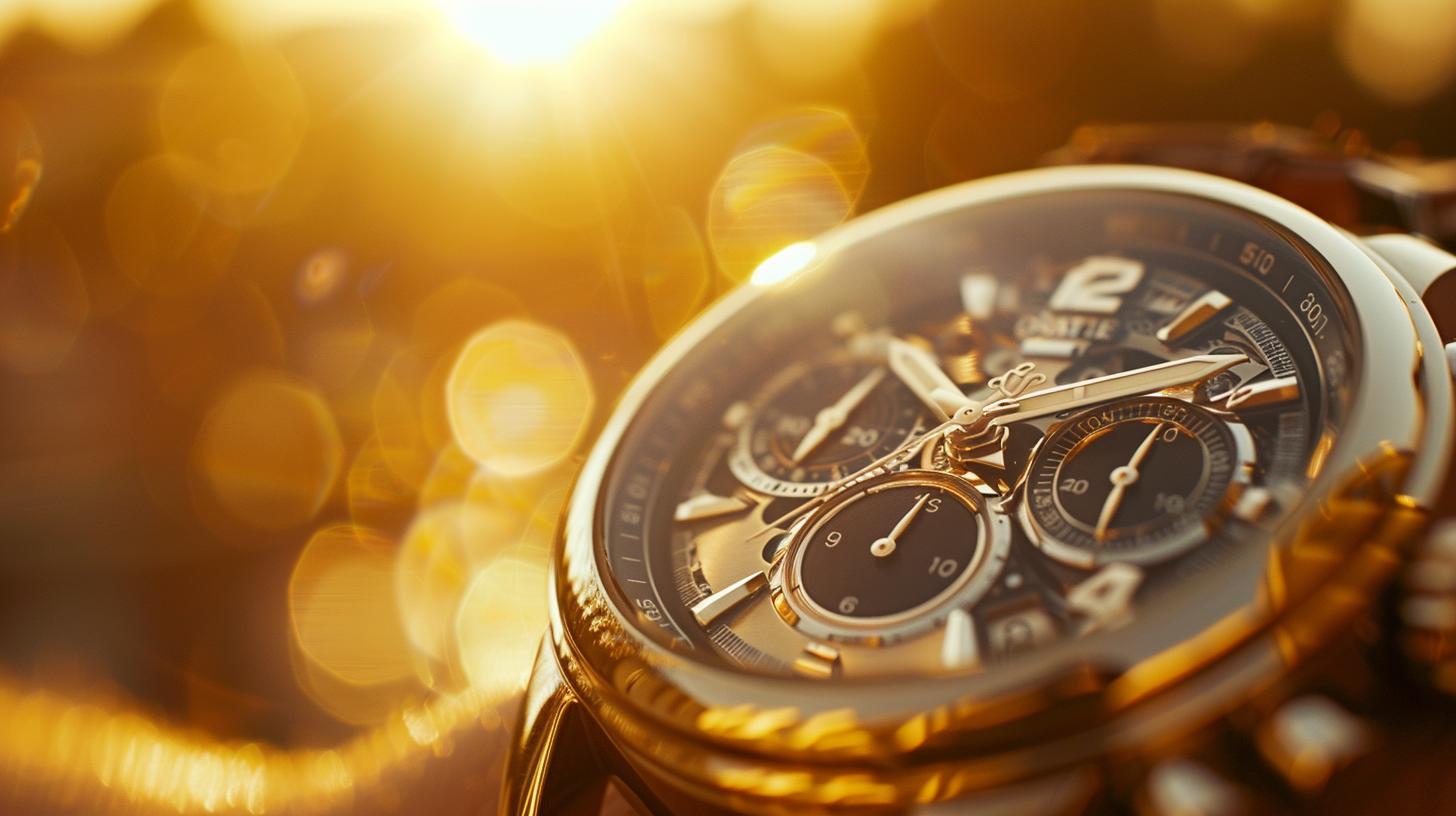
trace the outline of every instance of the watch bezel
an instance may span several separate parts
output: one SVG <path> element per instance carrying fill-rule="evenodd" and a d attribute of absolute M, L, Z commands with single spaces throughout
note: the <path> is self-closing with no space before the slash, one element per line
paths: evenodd
<path fill-rule="evenodd" d="M 1318 507 L 1350 476 L 1392 466 L 1409 475 L 1366 527 L 1351 526 L 1348 534 L 1368 536 L 1345 565 L 1295 606 L 1228 616 L 1194 639 L 1135 666 L 1112 681 L 1099 676 L 1093 653 L 1059 666 L 1030 660 L 1007 667 L 970 699 L 963 677 L 934 677 L 834 682 L 764 676 L 706 663 L 666 649 L 627 619 L 610 592 L 596 543 L 603 481 L 620 440 L 648 394 L 678 360 L 726 319 L 765 294 L 761 288 L 746 285 L 724 296 L 664 347 L 638 375 L 619 401 L 582 468 L 567 511 L 553 564 L 552 643 L 569 685 L 630 750 L 646 751 L 681 740 L 764 756 L 776 762 L 876 761 L 955 746 L 981 758 L 1017 749 L 1001 727 L 1010 713 L 1044 709 L 1089 694 L 1104 696 L 1101 716 L 1108 722 L 1138 702 L 1160 699 L 1128 734 L 1208 719 L 1232 700 L 1297 661 L 1278 645 L 1274 625 L 1314 615 L 1313 631 L 1337 631 L 1349 610 L 1329 608 L 1331 591 L 1373 594 L 1388 579 L 1380 527 L 1389 517 L 1426 506 L 1437 489 L 1428 460 L 1450 451 L 1450 412 L 1426 412 L 1426 404 L 1451 405 L 1451 385 L 1419 351 L 1434 332 L 1423 310 L 1408 308 L 1412 294 L 1352 236 L 1288 201 L 1245 184 L 1189 171 L 1129 164 L 1044 168 L 975 181 L 925 194 L 859 217 L 817 239 L 821 257 L 832 257 L 842 248 L 942 211 L 1024 196 L 1077 190 L 1152 191 L 1193 196 L 1244 210 L 1278 224 L 1323 257 L 1358 308 L 1359 379 L 1345 428 L 1300 504 L 1276 532 L 1281 543 L 1302 532 Z M 805 738 L 806 728 L 848 711 L 857 738 L 817 741 Z M 1108 749 L 1106 734 L 1077 750 L 1043 751 L 1041 764 L 1065 763 L 1084 752 Z M 1165 692 L 1178 686 L 1199 689 L 1198 704 L 1168 707 Z M 762 712 L 779 712 L 782 723 L 768 730 L 732 726 Z M 679 770 L 687 776 L 716 773 L 708 762 Z M 1202 672 L 1202 682 L 1187 682 L 1194 671 L 1218 664 L 1219 672 Z M 1404 535 L 1404 515 L 1390 536 Z M 933 739 L 922 733 L 933 720 Z"/>

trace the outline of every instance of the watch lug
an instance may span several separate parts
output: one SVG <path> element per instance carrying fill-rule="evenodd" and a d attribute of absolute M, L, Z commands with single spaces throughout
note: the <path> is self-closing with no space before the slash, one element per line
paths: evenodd
<path fill-rule="evenodd" d="M 502 784 L 500 813 L 530 816 L 540 813 L 546 780 L 557 744 L 557 737 L 568 710 L 577 703 L 575 697 L 566 686 L 555 658 L 551 652 L 549 637 L 544 638 L 538 651 L 511 741 Z"/>
<path fill-rule="evenodd" d="M 576 816 L 632 813 L 641 816 L 665 816 L 670 810 L 602 732 L 564 680 L 548 634 L 540 646 L 513 734 L 502 783 L 499 813 L 517 816 Z"/>
<path fill-rule="evenodd" d="M 1368 236 L 1361 239 L 1366 246 L 1390 263 L 1393 268 L 1402 275 L 1423 298 L 1435 283 L 1449 272 L 1456 269 L 1456 256 L 1415 235 L 1403 233 L 1389 233 Z"/>

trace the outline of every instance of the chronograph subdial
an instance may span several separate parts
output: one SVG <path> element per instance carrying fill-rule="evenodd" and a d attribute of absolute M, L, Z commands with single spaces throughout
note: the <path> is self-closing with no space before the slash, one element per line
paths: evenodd
<path fill-rule="evenodd" d="M 890 373 L 882 358 L 846 354 L 787 367 L 765 385 L 738 431 L 738 439 L 727 460 L 731 472 L 748 487 L 768 495 L 786 497 L 811 497 L 823 492 L 831 483 L 879 458 L 925 428 L 926 419 L 922 405 L 905 385 Z"/>
<path fill-rule="evenodd" d="M 936 626 L 953 610 L 971 606 L 989 590 L 1007 556 L 1010 544 L 1010 521 L 957 478 L 939 472 L 911 470 L 868 482 L 832 500 L 807 520 L 774 564 L 770 578 L 775 609 L 789 624 L 814 637 L 872 644 L 888 643 Z"/>
<path fill-rule="evenodd" d="M 1155 564 L 1186 552 L 1206 540 L 1253 472 L 1254 444 L 1249 431 L 1239 421 L 1179 399 L 1143 396 L 1084 411 L 1062 422 L 1041 445 L 1028 473 L 1022 519 L 1030 538 L 1046 555 L 1071 566 L 1088 569 L 1112 562 Z"/>

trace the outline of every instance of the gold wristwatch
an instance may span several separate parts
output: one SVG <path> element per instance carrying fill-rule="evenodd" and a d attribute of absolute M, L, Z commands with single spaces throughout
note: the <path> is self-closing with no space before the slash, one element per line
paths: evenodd
<path fill-rule="evenodd" d="M 1348 140 L 1261 126 L 1085 129 L 1044 168 L 962 184 L 888 206 L 774 256 L 664 347 L 622 397 L 581 471 L 555 550 L 551 623 L 526 694 L 501 805 L 504 813 L 639 813 L 1206 814 L 1327 810 L 1344 774 L 1364 767 L 1383 781 L 1395 722 L 1442 739 L 1456 719 L 1440 690 L 1456 687 L 1456 530 L 1438 527 L 1453 447 L 1452 376 L 1456 259 L 1437 245 L 1456 236 L 1455 166 L 1377 155 Z"/>

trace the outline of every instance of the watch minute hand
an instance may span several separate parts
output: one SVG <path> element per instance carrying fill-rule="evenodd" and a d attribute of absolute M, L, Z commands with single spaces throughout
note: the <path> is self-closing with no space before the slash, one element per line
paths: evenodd
<path fill-rule="evenodd" d="M 1000 426 L 1102 402 L 1196 384 L 1247 361 L 1247 356 L 1239 353 L 1198 355 L 1039 390 L 1013 399 L 1003 400 L 993 404 L 1003 410 L 989 421 L 989 425 Z"/>

